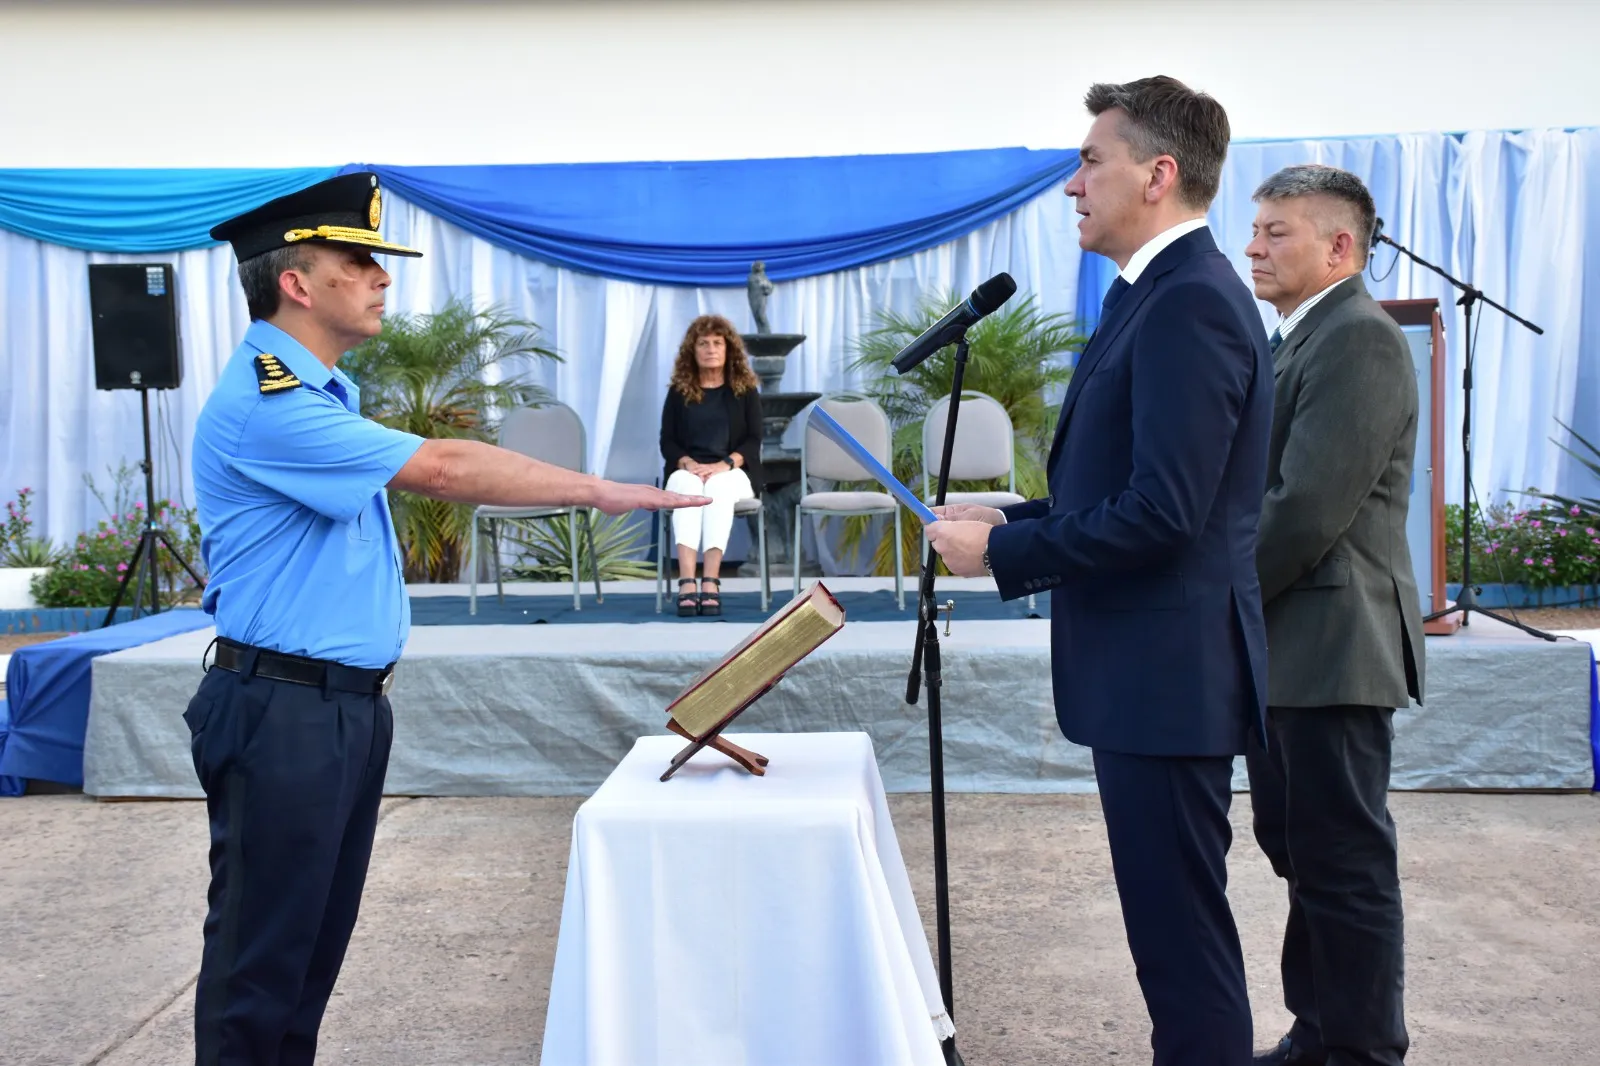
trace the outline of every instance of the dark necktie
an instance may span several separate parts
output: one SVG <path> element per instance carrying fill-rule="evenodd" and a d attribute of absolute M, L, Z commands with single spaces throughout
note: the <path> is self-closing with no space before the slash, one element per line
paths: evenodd
<path fill-rule="evenodd" d="M 1102 316 L 1109 314 L 1114 306 L 1131 287 L 1124 277 L 1119 274 L 1114 280 L 1104 296 L 1102 308 Z"/>
<path fill-rule="evenodd" d="M 1282 342 L 1282 336 L 1280 330 L 1275 328 L 1269 339 L 1269 351 L 1274 354 Z"/>

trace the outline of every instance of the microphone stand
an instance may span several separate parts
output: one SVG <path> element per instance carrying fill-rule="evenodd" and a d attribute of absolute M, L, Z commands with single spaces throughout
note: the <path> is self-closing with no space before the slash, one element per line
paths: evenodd
<path fill-rule="evenodd" d="M 1462 626 L 1467 626 L 1473 611 L 1542 639 L 1555 642 L 1555 636 L 1480 606 L 1472 580 L 1472 464 L 1471 431 L 1473 377 L 1473 306 L 1480 301 L 1500 311 L 1513 320 L 1539 335 L 1544 334 L 1541 328 L 1485 296 L 1480 290 L 1455 278 L 1438 266 L 1421 258 L 1380 231 L 1374 233 L 1375 241 L 1389 245 L 1415 262 L 1439 275 L 1463 294 L 1456 303 L 1464 308 L 1463 387 L 1464 394 L 1462 438 L 1464 480 L 1462 582 L 1455 604 L 1424 616 L 1424 623 L 1459 612 Z"/>
<path fill-rule="evenodd" d="M 927 684 L 935 880 L 938 967 L 941 995 L 953 1025 L 955 1019 L 951 957 L 942 734 L 941 665 L 937 610 L 933 600 L 937 554 L 930 542 L 924 561 L 918 596 L 918 618 L 921 631 L 915 644 L 905 699 L 911 706 L 918 703 L 919 683 L 925 678 Z M 947 489 L 959 405 L 968 354 L 968 343 L 964 329 L 957 343 L 953 378 L 937 486 L 936 505 L 943 505 Z M 947 1066 L 965 1066 L 952 1036 L 942 1044 Z"/>

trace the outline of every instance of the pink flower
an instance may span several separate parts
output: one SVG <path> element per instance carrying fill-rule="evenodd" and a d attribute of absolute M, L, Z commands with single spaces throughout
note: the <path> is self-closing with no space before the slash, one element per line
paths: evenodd
<path fill-rule="evenodd" d="M 20 493 L 24 495 L 31 494 L 33 490 L 29 487 L 24 487 Z"/>
<path fill-rule="evenodd" d="M 1562 529 L 1558 531 L 1558 536 L 1565 538 L 1568 534 L 1568 530 Z"/>
<path fill-rule="evenodd" d="M 1544 562 L 1545 567 L 1553 567 L 1553 559 L 1550 557 L 1545 557 Z"/>
<path fill-rule="evenodd" d="M 1570 515 L 1577 516 L 1581 513 L 1579 505 L 1573 505 L 1570 509 Z"/>
<path fill-rule="evenodd" d="M 1535 565 L 1533 558 L 1526 558 L 1523 560 L 1523 564 L 1529 566 Z"/>
<path fill-rule="evenodd" d="M 135 502 L 134 506 L 136 510 L 143 510 L 144 505 L 140 502 Z"/>
<path fill-rule="evenodd" d="M 90 569 L 87 564 L 79 564 L 77 568 L 80 571 L 86 571 Z"/>
<path fill-rule="evenodd" d="M 1541 528 L 1542 524 L 1540 520 L 1535 519 L 1530 522 L 1530 526 L 1533 528 Z"/>
<path fill-rule="evenodd" d="M 1495 552 L 1497 545 L 1496 543 L 1490 543 L 1486 549 L 1486 553 L 1491 554 Z"/>
<path fill-rule="evenodd" d="M 129 568 L 126 563 L 118 563 L 116 568 L 119 573 L 125 571 Z"/>
<path fill-rule="evenodd" d="M 1592 527 L 1586 527 L 1585 532 L 1592 537 L 1597 535 L 1596 530 Z"/>

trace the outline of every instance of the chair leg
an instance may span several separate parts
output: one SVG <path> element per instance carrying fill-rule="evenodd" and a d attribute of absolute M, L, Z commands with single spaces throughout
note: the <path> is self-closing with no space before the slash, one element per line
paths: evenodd
<path fill-rule="evenodd" d="M 477 558 L 478 552 L 479 526 L 478 518 L 474 515 L 471 526 L 469 544 L 469 577 L 470 581 L 469 604 L 469 615 L 476 615 L 477 590 L 478 578 Z"/>
<path fill-rule="evenodd" d="M 500 520 L 496 519 L 490 521 L 490 528 L 491 548 L 496 581 L 497 599 L 502 605 L 504 601 L 503 590 L 503 579 L 498 539 Z"/>
<path fill-rule="evenodd" d="M 586 541 L 590 558 L 596 593 L 597 604 L 603 604 L 603 592 L 601 586 L 600 571 L 598 557 L 595 551 L 591 516 L 587 507 L 583 512 L 584 529 Z"/>
<path fill-rule="evenodd" d="M 758 542 L 758 548 L 761 583 L 761 604 L 763 613 L 767 612 L 770 601 L 770 579 L 765 528 L 765 515 L 764 508 L 757 512 Z"/>
<path fill-rule="evenodd" d="M 578 550 L 578 526 L 579 520 L 577 508 L 568 511 L 569 517 L 569 543 L 571 568 L 573 583 L 574 611 L 581 610 L 581 597 L 580 593 L 581 579 Z"/>
<path fill-rule="evenodd" d="M 894 542 L 895 576 L 895 586 L 898 609 L 903 611 L 905 607 L 905 601 L 903 589 L 903 554 L 901 510 L 897 504 L 894 514 L 894 526 L 893 530 Z"/>
<path fill-rule="evenodd" d="M 663 609 L 664 592 L 666 576 L 666 538 L 665 534 L 666 514 L 664 509 L 656 512 L 657 516 L 658 541 L 657 549 L 656 613 L 660 614 Z"/>
<path fill-rule="evenodd" d="M 801 587 L 801 568 L 802 564 L 801 551 L 801 534 L 803 515 L 797 504 L 795 511 L 795 520 L 793 544 L 791 559 L 794 578 L 793 583 L 793 595 L 798 597 Z"/>

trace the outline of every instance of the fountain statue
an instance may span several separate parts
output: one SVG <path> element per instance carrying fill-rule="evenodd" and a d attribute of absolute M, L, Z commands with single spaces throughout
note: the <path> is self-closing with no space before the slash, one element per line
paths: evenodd
<path fill-rule="evenodd" d="M 798 450 L 784 448 L 781 443 L 784 432 L 795 415 L 821 394 L 813 392 L 779 392 L 787 357 L 806 337 L 802 334 L 771 333 L 766 310 L 767 300 L 774 290 L 773 282 L 766 275 L 764 262 L 758 261 L 753 264 L 747 280 L 749 304 L 756 327 L 756 333 L 740 333 L 752 369 L 759 376 L 763 421 L 762 465 L 766 483 L 765 500 L 769 529 L 787 530 L 792 528 L 793 509 L 800 495 Z M 768 538 L 768 547 L 775 562 L 786 559 L 790 540 L 784 536 Z"/>

